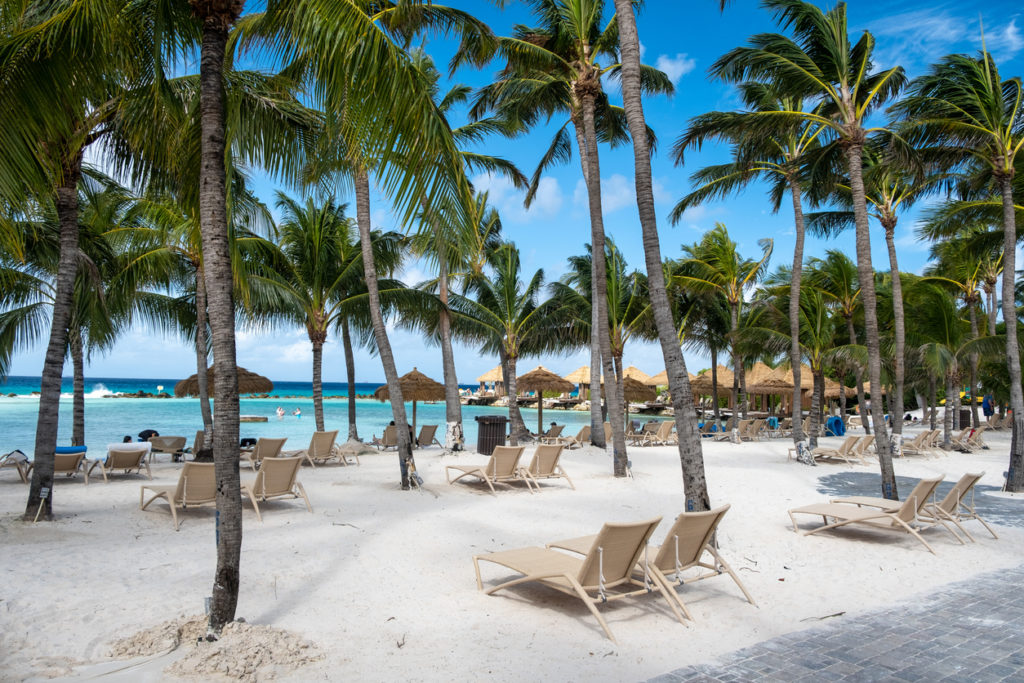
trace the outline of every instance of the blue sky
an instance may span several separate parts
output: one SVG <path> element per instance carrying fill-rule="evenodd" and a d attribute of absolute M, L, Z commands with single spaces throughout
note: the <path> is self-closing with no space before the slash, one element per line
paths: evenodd
<path fill-rule="evenodd" d="M 763 187 L 753 186 L 739 196 L 691 209 L 675 227 L 666 218 L 675 202 L 689 190 L 688 175 L 701 166 L 727 160 L 727 149 L 712 146 L 688 155 L 686 168 L 675 168 L 667 154 L 691 116 L 712 110 L 731 110 L 739 105 L 732 86 L 708 79 L 707 68 L 719 56 L 756 33 L 776 31 L 769 15 L 751 0 L 736 0 L 722 13 L 714 0 L 648 0 L 638 22 L 644 61 L 665 70 L 676 86 L 675 96 L 645 99 L 646 120 L 660 138 L 652 169 L 663 256 L 678 257 L 680 245 L 696 242 L 716 221 L 724 223 L 743 253 L 757 254 L 757 240 L 766 237 L 775 240 L 771 267 L 791 261 L 793 244 L 792 211 L 788 206 L 772 215 Z M 1024 60 L 1024 13 L 1018 3 L 1001 0 L 997 2 L 854 1 L 848 7 L 851 36 L 868 29 L 876 38 L 876 65 L 882 69 L 900 63 L 912 78 L 948 52 L 976 52 L 981 46 L 982 25 L 987 46 L 999 62 L 1003 78 L 1022 75 Z M 582 253 L 590 228 L 578 157 L 545 175 L 533 207 L 522 207 L 522 195 L 501 178 L 474 177 L 475 185 L 490 192 L 490 201 L 501 212 L 506 238 L 516 241 L 522 253 L 524 273 L 543 269 L 548 280 L 558 279 L 566 270 L 566 256 Z M 180 340 L 162 338 L 141 327 L 131 331 L 108 355 L 92 358 L 86 376 L 139 377 L 190 375 L 196 370 L 193 352 Z M 632 150 L 601 148 L 602 194 L 606 232 L 613 237 L 632 267 L 643 269 L 643 254 L 634 200 Z M 304 330 L 265 333 L 239 332 L 238 363 L 276 380 L 309 380 L 312 354 Z M 529 176 L 560 121 L 513 141 L 490 139 L 482 148 L 513 161 Z M 438 379 L 441 375 L 440 352 L 417 335 L 393 329 L 392 341 L 400 373 L 415 367 Z M 476 13 L 499 34 L 508 34 L 514 23 L 532 24 L 526 3 L 510 2 L 503 12 L 484 0 L 459 1 L 448 4 Z M 926 265 L 928 245 L 914 239 L 915 210 L 902 217 L 896 234 L 901 270 L 918 272 Z M 460 381 L 468 382 L 497 364 L 497 358 L 482 357 L 475 348 L 455 348 Z M 626 362 L 652 374 L 664 369 L 658 347 L 636 343 L 626 349 Z M 329 339 L 324 356 L 324 380 L 344 381 L 344 357 L 338 339 Z M 589 361 L 586 352 L 569 356 L 525 360 L 519 366 L 525 370 L 539 363 L 566 374 Z M 39 375 L 44 347 L 16 356 L 11 374 Z M 805 248 L 809 256 L 831 247 L 854 253 L 852 232 L 827 241 L 810 237 Z M 358 381 L 374 382 L 384 379 L 378 360 L 362 350 L 357 355 Z M 390 212 L 386 199 L 378 196 L 374 202 L 374 228 L 405 230 Z M 476 86 L 488 83 L 500 64 L 477 70 L 462 70 L 451 80 Z M 443 70 L 454 48 L 451 41 L 430 38 L 424 45 Z M 874 225 L 873 258 L 876 270 L 889 267 L 880 228 Z M 402 277 L 411 284 L 430 276 L 423 263 L 409 263 Z M 267 178 L 257 178 L 256 190 L 271 205 L 276 185 Z M 691 373 L 707 366 L 707 358 L 687 353 Z M 608 88 L 613 102 L 620 99 L 614 83 Z M 159 348 L 160 370 L 153 367 L 154 350 Z M 458 125 L 463 112 L 455 112 L 453 122 Z"/>

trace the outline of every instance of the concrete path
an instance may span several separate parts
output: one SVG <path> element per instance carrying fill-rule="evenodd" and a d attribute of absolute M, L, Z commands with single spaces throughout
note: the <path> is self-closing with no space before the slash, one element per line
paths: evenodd
<path fill-rule="evenodd" d="M 683 668 L 649 680 L 658 682 L 695 681 L 865 681 L 944 681 L 948 683 L 1023 681 L 1024 673 L 1024 564 L 1016 568 L 987 573 L 966 581 L 950 584 L 917 603 L 903 603 L 884 610 L 852 618 L 837 617 L 833 624 L 781 636 L 718 658 L 718 663 Z"/>

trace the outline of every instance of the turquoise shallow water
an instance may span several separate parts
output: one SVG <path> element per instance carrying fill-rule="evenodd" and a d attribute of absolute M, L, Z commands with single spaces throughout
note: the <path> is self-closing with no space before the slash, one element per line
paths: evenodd
<path fill-rule="evenodd" d="M 149 399 L 129 398 L 102 398 L 113 391 L 132 392 L 140 390 L 155 392 L 158 385 L 173 389 L 173 380 L 119 380 L 87 379 L 86 384 L 86 443 L 91 453 L 104 453 L 106 444 L 121 441 L 126 434 L 135 438 L 142 429 L 154 429 L 164 436 L 187 436 L 190 446 L 195 433 L 202 425 L 198 398 Z M 242 423 L 240 433 L 242 437 L 288 437 L 285 449 L 306 447 L 315 428 L 312 398 L 278 399 L 241 398 L 241 414 L 269 417 L 267 423 Z M 30 396 L 29 392 L 38 390 L 38 378 L 12 378 L 0 388 L 0 455 L 17 448 L 32 456 L 38 410 L 38 398 Z M 357 421 L 360 439 L 369 440 L 375 435 L 379 437 L 392 418 L 391 404 L 369 399 L 357 399 Z M 344 440 L 348 431 L 347 399 L 328 399 L 324 403 L 326 429 L 339 429 L 339 439 Z M 566 425 L 565 433 L 572 434 L 589 421 L 589 413 L 578 411 L 548 410 L 544 414 L 544 424 L 554 421 Z M 507 409 L 469 406 L 462 406 L 466 443 L 472 447 L 476 441 L 476 424 L 473 418 L 479 415 L 507 415 Z M 417 404 L 417 425 L 434 424 L 441 426 L 438 436 L 443 438 L 445 406 L 441 403 Z M 69 445 L 72 427 L 72 402 L 69 394 L 61 399 L 58 445 Z M 309 383 L 283 383 L 275 383 L 275 392 L 297 394 L 311 392 Z M 536 429 L 537 415 L 535 409 L 522 409 L 524 420 L 531 429 Z M 370 392 L 378 385 L 357 385 L 357 393 Z M 275 413 L 278 405 L 286 410 L 286 416 L 279 421 Z M 344 385 L 332 385 L 331 392 L 344 391 Z M 411 403 L 406 405 L 407 415 L 411 421 L 412 407 Z M 302 411 L 301 418 L 291 414 L 297 407 Z M 17 397 L 8 397 L 7 393 L 18 393 Z"/>

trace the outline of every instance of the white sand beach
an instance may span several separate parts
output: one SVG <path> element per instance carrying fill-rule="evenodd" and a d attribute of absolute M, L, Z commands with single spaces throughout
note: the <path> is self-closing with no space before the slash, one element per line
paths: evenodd
<path fill-rule="evenodd" d="M 581 602 L 540 586 L 520 586 L 488 596 L 476 590 L 471 556 L 597 532 L 603 522 L 664 517 L 652 540 L 659 542 L 683 503 L 680 467 L 675 447 L 630 448 L 635 479 L 614 480 L 609 456 L 592 449 L 566 451 L 562 459 L 578 490 L 554 480 L 534 495 L 523 486 L 502 486 L 494 497 L 482 485 L 445 484 L 444 465 L 485 460 L 475 453 L 443 457 L 437 448 L 417 451 L 417 465 L 426 482 L 426 492 L 398 491 L 396 455 L 365 456 L 360 467 L 303 468 L 299 476 L 315 508 L 311 515 L 300 501 L 277 501 L 263 505 L 263 523 L 246 508 L 239 613 L 250 624 L 275 626 L 314 643 L 321 658 L 300 668 L 261 668 L 256 678 L 378 680 L 639 680 L 702 661 L 774 636 L 810 627 L 831 614 L 853 615 L 905 601 L 925 600 L 937 586 L 1024 561 L 1024 527 L 998 526 L 996 541 L 975 522 L 966 522 L 978 542 L 960 545 L 942 528 L 925 532 L 936 556 L 908 535 L 850 528 L 806 537 L 793 533 L 786 509 L 828 499 L 817 488 L 819 477 L 846 471 L 877 475 L 877 464 L 805 466 L 786 459 L 787 439 L 738 444 L 704 442 L 704 454 L 712 503 L 733 505 L 718 532 L 722 554 L 738 572 L 759 605 L 750 605 L 725 575 L 681 589 L 696 621 L 683 627 L 658 596 L 645 596 L 601 608 L 620 645 L 612 644 Z M 171 619 L 201 614 L 212 584 L 215 553 L 213 508 L 185 511 L 180 532 L 175 532 L 165 504 L 138 511 L 140 477 L 56 483 L 56 523 L 27 524 L 20 521 L 27 491 L 12 471 L 0 473 L 0 542 L 3 556 L 0 595 L 0 680 L 87 677 L 120 668 L 114 680 L 175 679 L 162 670 L 183 653 L 115 663 L 108 656 L 112 642 Z M 1007 464 L 1009 432 L 986 433 L 990 450 L 932 458 L 907 457 L 895 462 L 897 476 L 916 477 L 944 474 L 948 483 L 968 471 L 987 471 L 981 483 L 998 487 Z M 174 483 L 180 466 L 162 460 L 153 471 L 157 482 Z M 484 564 L 485 586 L 511 575 L 499 566 Z M 1024 513 L 1024 499 L 1001 499 Z"/>

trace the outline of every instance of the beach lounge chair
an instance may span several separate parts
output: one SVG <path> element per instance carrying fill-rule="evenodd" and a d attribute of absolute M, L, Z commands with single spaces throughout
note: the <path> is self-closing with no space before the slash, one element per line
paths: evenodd
<path fill-rule="evenodd" d="M 169 503 L 175 530 L 179 529 L 177 510 L 216 503 L 216 491 L 215 464 L 187 462 L 183 465 L 177 484 L 171 487 L 147 485 L 142 485 L 140 493 L 140 510 L 144 510 L 152 503 L 162 497 Z M 146 501 L 145 495 L 147 490 L 152 492 L 152 496 Z"/>
<path fill-rule="evenodd" d="M 603 428 L 605 440 L 605 444 L 611 444 L 613 439 L 611 423 L 607 421 L 603 423 Z"/>
<path fill-rule="evenodd" d="M 660 582 L 666 593 L 674 598 L 686 616 L 692 621 L 693 617 L 673 585 L 681 586 L 728 573 L 751 605 L 757 605 L 738 576 L 718 552 L 712 543 L 716 529 L 730 506 L 725 505 L 710 511 L 680 514 L 676 519 L 660 547 L 648 547 L 648 556 L 653 555 L 654 559 L 648 561 L 646 567 L 638 565 L 633 573 L 642 573 L 645 568 Z M 551 543 L 546 547 L 563 549 L 582 554 L 587 552 L 595 537 L 591 536 Z M 693 568 L 709 569 L 713 573 L 701 572 L 697 575 L 684 578 L 682 573 Z M 705 553 L 709 553 L 714 564 L 702 560 Z"/>
<path fill-rule="evenodd" d="M 108 452 L 105 460 L 96 459 L 88 468 L 88 474 L 92 474 L 94 469 L 99 468 L 105 482 L 109 481 L 109 476 L 119 471 L 126 475 L 134 471 L 140 474 L 143 467 L 147 470 L 146 477 L 152 479 L 151 469 L 147 457 L 149 450 L 142 448 L 129 448 L 134 445 L 132 443 L 108 445 Z"/>
<path fill-rule="evenodd" d="M 312 513 L 311 505 L 302 485 L 297 480 L 297 474 L 303 459 L 302 455 L 301 456 L 283 457 L 265 458 L 261 463 L 255 479 L 241 484 L 242 495 L 248 497 L 254 507 L 258 520 L 262 521 L 258 502 L 264 502 L 270 499 L 279 497 L 302 498 L 306 504 L 308 511 Z"/>
<path fill-rule="evenodd" d="M 87 469 L 84 465 L 86 452 L 84 446 L 80 451 L 71 453 L 54 453 L 54 478 L 61 474 L 70 479 L 80 472 L 83 474 L 84 482 L 87 486 L 89 478 L 89 473 Z M 34 468 L 34 463 L 30 463 L 25 473 L 27 482 Z"/>
<path fill-rule="evenodd" d="M 449 485 L 466 476 L 473 476 L 485 481 L 493 494 L 495 494 L 494 483 L 507 483 L 515 481 L 525 481 L 529 492 L 533 492 L 528 476 L 518 464 L 524 450 L 524 446 L 499 446 L 495 447 L 487 463 L 481 466 L 460 466 L 454 465 L 446 467 L 446 475 Z M 460 472 L 454 479 L 450 478 L 453 471 Z"/>
<path fill-rule="evenodd" d="M 923 513 L 951 521 L 971 540 L 975 540 L 967 530 L 962 526 L 961 522 L 972 519 L 979 521 L 994 538 L 999 539 L 994 531 L 975 511 L 973 499 L 975 486 L 985 473 L 966 473 L 960 479 L 940 502 L 928 505 Z M 970 503 L 966 502 L 967 494 L 970 494 Z"/>
<path fill-rule="evenodd" d="M 378 451 L 387 449 L 388 448 L 397 448 L 397 433 L 395 425 L 387 425 L 380 439 L 373 438 L 375 439 L 370 444 L 376 447 Z"/>
<path fill-rule="evenodd" d="M 559 425 L 557 424 L 549 428 L 550 429 L 538 438 L 542 444 L 557 444 L 566 425 Z"/>
<path fill-rule="evenodd" d="M 707 438 L 713 436 L 714 434 L 711 430 L 714 424 L 714 420 L 706 417 L 704 421 L 701 425 L 698 433 L 701 438 Z"/>
<path fill-rule="evenodd" d="M 539 492 L 539 479 L 564 478 L 569 483 L 571 488 L 575 490 L 574 484 L 559 463 L 564 446 L 559 444 L 542 444 L 537 446 L 530 463 L 524 472 Z"/>
<path fill-rule="evenodd" d="M 155 461 L 156 455 L 159 453 L 171 454 L 173 460 L 179 460 L 183 455 L 187 441 L 186 437 L 180 436 L 154 436 L 149 438 L 151 445 L 150 461 Z"/>
<path fill-rule="evenodd" d="M 842 460 L 848 464 L 853 464 L 850 460 L 851 452 L 855 444 L 861 440 L 861 436 L 848 436 L 838 448 L 820 447 L 816 448 L 811 451 L 811 455 L 818 461 L 835 459 Z"/>
<path fill-rule="evenodd" d="M 877 497 L 865 496 L 850 496 L 852 497 L 834 498 L 830 502 L 844 504 L 852 504 L 857 506 L 874 508 L 891 513 L 899 511 L 906 501 L 901 501 Z M 926 528 L 928 526 L 941 525 L 948 531 L 962 544 L 965 543 L 946 522 L 950 521 L 935 509 L 934 497 L 937 484 L 923 506 L 918 509 L 916 520 L 919 524 L 930 519 L 933 524 L 919 527 Z M 907 501 L 914 500 L 917 487 L 927 487 L 919 483 L 907 498 Z M 961 526 L 954 521 L 954 526 Z"/>
<path fill-rule="evenodd" d="M 675 420 L 666 420 L 658 423 L 657 430 L 653 433 L 649 432 L 643 433 L 644 440 L 636 445 L 650 446 L 659 445 L 667 445 L 671 443 L 675 443 L 672 431 L 675 425 Z"/>
<path fill-rule="evenodd" d="M 331 460 L 338 460 L 343 464 L 348 464 L 344 457 L 340 456 L 334 448 L 338 430 L 314 432 L 309 445 L 306 449 L 280 451 L 280 456 L 287 457 L 301 457 L 314 468 L 316 463 L 325 464 Z"/>
<path fill-rule="evenodd" d="M 584 443 L 590 441 L 591 425 L 584 425 L 579 431 L 576 436 L 558 437 L 557 442 L 571 449 L 575 447 L 582 447 Z"/>
<path fill-rule="evenodd" d="M 931 449 L 926 447 L 931 437 L 931 430 L 925 430 L 919 434 L 913 439 L 903 444 L 902 449 L 903 456 L 912 455 L 918 455 L 933 456 L 934 454 Z"/>
<path fill-rule="evenodd" d="M 27 457 L 21 450 L 15 450 L 0 457 L 0 468 L 7 468 L 16 470 L 20 479 L 24 483 L 28 483 L 29 462 Z"/>
<path fill-rule="evenodd" d="M 438 425 L 425 425 L 421 427 L 419 435 L 416 440 L 418 447 L 422 448 L 431 446 L 432 444 L 436 444 L 443 449 L 444 447 L 435 437 Z"/>
<path fill-rule="evenodd" d="M 854 446 L 850 452 L 851 455 L 858 458 L 862 463 L 867 464 L 867 458 L 874 455 L 869 451 L 874 445 L 875 436 L 873 435 L 870 434 L 861 436 L 859 441 Z"/>
<path fill-rule="evenodd" d="M 478 590 L 484 590 L 480 572 L 480 561 L 492 562 L 517 572 L 521 576 L 488 588 L 484 592 L 489 595 L 499 590 L 527 582 L 538 582 L 567 594 L 578 597 L 595 617 L 610 640 L 616 642 L 608 625 L 597 609 L 598 604 L 630 597 L 650 590 L 662 592 L 674 613 L 678 611 L 658 581 L 650 582 L 633 578 L 633 569 L 641 558 L 650 537 L 661 518 L 634 523 L 605 523 L 582 558 L 547 548 L 531 547 L 473 556 Z M 621 586 L 625 592 L 609 592 Z"/>
<path fill-rule="evenodd" d="M 983 439 L 982 436 L 989 427 L 986 425 L 981 425 L 969 434 L 966 444 L 967 448 L 972 451 L 975 451 L 988 448 Z"/>
<path fill-rule="evenodd" d="M 732 430 L 735 423 L 735 417 L 729 417 L 726 422 L 724 428 L 713 437 L 715 441 L 731 440 L 732 436 Z"/>
<path fill-rule="evenodd" d="M 278 457 L 287 438 L 274 439 L 261 437 L 252 449 L 244 449 L 240 451 L 240 459 L 248 461 L 254 472 L 263 459 L 270 457 Z"/>
<path fill-rule="evenodd" d="M 205 443 L 205 430 L 197 430 L 192 447 L 184 452 L 190 452 L 195 457 L 200 451 L 204 449 Z"/>
<path fill-rule="evenodd" d="M 922 479 L 903 503 L 895 503 L 900 506 L 893 511 L 881 509 L 868 509 L 855 503 L 856 498 L 844 499 L 852 502 L 839 502 L 821 503 L 790 509 L 789 513 L 795 532 L 800 533 L 795 516 L 797 513 L 821 516 L 823 521 L 822 526 L 801 533 L 808 535 L 831 529 L 854 524 L 859 524 L 875 528 L 907 532 L 911 534 L 931 552 L 935 554 L 934 550 L 920 535 L 915 525 L 919 524 L 921 510 L 927 505 L 937 486 L 942 480 L 942 476 L 929 479 Z M 864 497 L 862 500 L 878 501 Z"/>

